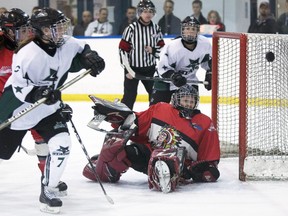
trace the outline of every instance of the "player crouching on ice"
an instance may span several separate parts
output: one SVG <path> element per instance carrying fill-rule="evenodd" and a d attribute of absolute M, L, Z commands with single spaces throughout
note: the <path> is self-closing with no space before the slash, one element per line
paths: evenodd
<path fill-rule="evenodd" d="M 114 132 L 108 132 L 101 150 L 100 154 L 92 157 L 95 170 L 99 177 L 104 182 L 110 182 L 114 183 L 118 181 L 122 173 L 127 171 L 130 166 L 137 171 L 142 172 L 148 175 L 149 189 L 154 188 L 165 193 L 174 191 L 179 181 L 184 182 L 214 182 L 219 178 L 220 174 L 217 166 L 220 159 L 220 150 L 218 134 L 210 118 L 196 109 L 199 102 L 199 98 L 198 91 L 190 85 L 184 85 L 177 90 L 173 95 L 170 104 L 161 102 L 151 106 L 147 110 L 140 112 L 133 112 L 123 104 L 119 103 L 114 103 L 102 100 L 93 96 L 89 96 L 95 104 L 95 116 L 88 125 L 97 130 L 99 125 L 103 119 L 108 122 L 120 125 Z M 89 179 L 96 181 L 96 178 L 89 164 L 84 167 L 83 175 Z M 129 138 L 133 142 L 126 144 Z"/>

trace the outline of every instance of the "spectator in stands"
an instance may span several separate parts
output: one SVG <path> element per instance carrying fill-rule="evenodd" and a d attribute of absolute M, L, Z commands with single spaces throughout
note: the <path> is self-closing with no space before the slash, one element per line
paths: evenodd
<path fill-rule="evenodd" d="M 278 19 L 277 21 L 278 31 L 279 34 L 288 34 L 288 0 L 286 0 L 285 4 L 286 8 L 286 12 L 282 13 Z"/>
<path fill-rule="evenodd" d="M 119 28 L 118 35 L 122 35 L 126 27 L 128 26 L 135 21 L 137 21 L 136 14 L 136 7 L 132 6 L 131 6 L 126 9 L 126 16 L 121 23 Z"/>
<path fill-rule="evenodd" d="M 158 24 L 161 28 L 161 31 L 163 35 L 180 35 L 181 33 L 180 28 L 181 30 L 181 20 L 173 14 L 174 6 L 174 1 L 170 0 L 166 0 L 163 7 L 164 13 L 163 17 L 159 20 Z"/>
<path fill-rule="evenodd" d="M 85 10 L 85 11 L 82 12 L 82 21 L 75 26 L 73 30 L 73 36 L 83 36 L 85 35 L 85 31 L 87 28 L 87 27 L 92 20 L 92 15 L 90 11 Z"/>
<path fill-rule="evenodd" d="M 32 9 L 31 14 L 32 14 L 37 10 L 41 9 L 42 8 L 38 6 L 34 6 Z"/>
<path fill-rule="evenodd" d="M 7 11 L 8 10 L 4 7 L 0 7 L 0 15 Z"/>
<path fill-rule="evenodd" d="M 73 13 L 71 5 L 64 5 L 62 11 L 66 17 L 70 19 L 72 27 L 73 27 L 73 29 L 76 24 L 76 19 L 73 15 Z"/>
<path fill-rule="evenodd" d="M 192 3 L 192 8 L 193 12 L 192 16 L 194 16 L 200 23 L 201 24 L 206 24 L 208 23 L 206 19 L 203 15 L 201 11 L 202 9 L 202 1 L 198 0 L 194 0 Z"/>
<path fill-rule="evenodd" d="M 222 23 L 221 18 L 219 14 L 216 10 L 212 10 L 208 13 L 207 20 L 209 25 L 215 25 L 218 32 L 219 31 L 225 31 L 225 25 Z"/>
<path fill-rule="evenodd" d="M 272 34 L 277 32 L 277 24 L 275 19 L 273 15 L 270 11 L 270 6 L 268 2 L 261 2 L 259 8 L 259 16 L 255 22 L 250 25 L 248 29 L 248 33 L 268 33 Z"/>
<path fill-rule="evenodd" d="M 106 8 L 100 8 L 99 13 L 99 18 L 89 24 L 85 32 L 85 36 L 107 36 L 112 34 L 113 30 L 113 28 L 111 24 L 109 23 L 108 18 L 108 9 Z"/>

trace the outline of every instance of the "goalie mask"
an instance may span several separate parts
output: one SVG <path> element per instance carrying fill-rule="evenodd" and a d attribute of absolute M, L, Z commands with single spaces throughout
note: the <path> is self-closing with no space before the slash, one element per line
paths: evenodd
<path fill-rule="evenodd" d="M 182 86 L 172 95 L 171 102 L 174 107 L 179 110 L 180 114 L 180 116 L 187 119 L 191 119 L 193 112 L 197 107 L 199 102 L 199 95 L 197 90 L 193 87 L 187 84 L 183 86 Z"/>
<path fill-rule="evenodd" d="M 16 8 L 12 8 L 12 9 L 6 12 L 5 12 L 0 16 L 1 32 L 5 40 L 5 44 L 6 48 L 10 50 L 14 50 L 18 47 L 18 43 L 28 38 L 28 37 L 33 35 L 33 32 L 31 27 L 29 24 L 29 16 L 24 12 L 20 9 Z"/>
<path fill-rule="evenodd" d="M 200 29 L 200 23 L 195 17 L 191 16 L 187 16 L 181 23 L 181 34 L 182 38 L 186 43 L 191 44 L 196 42 L 197 41 L 197 37 Z"/>
<path fill-rule="evenodd" d="M 137 8 L 137 14 L 140 18 L 141 13 L 145 10 L 147 10 L 154 14 L 155 16 L 156 12 L 155 5 L 149 0 L 142 0 L 138 3 Z"/>
<path fill-rule="evenodd" d="M 31 23 L 32 27 L 36 30 L 36 36 L 40 37 L 42 40 L 48 42 L 51 46 L 55 47 L 59 47 L 62 46 L 69 37 L 72 36 L 72 32 L 71 23 L 69 19 L 60 11 L 55 9 L 49 8 L 44 8 L 42 9 L 37 10 L 32 14 L 31 19 Z"/>

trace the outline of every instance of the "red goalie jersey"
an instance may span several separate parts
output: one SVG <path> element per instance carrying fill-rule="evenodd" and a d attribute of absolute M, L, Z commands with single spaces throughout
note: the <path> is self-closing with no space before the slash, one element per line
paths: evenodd
<path fill-rule="evenodd" d="M 138 131 L 135 137 L 131 137 L 131 140 L 140 143 L 147 143 L 148 147 L 152 149 L 163 148 L 170 148 L 185 147 L 187 151 L 186 159 L 194 161 L 219 161 L 220 157 L 220 151 L 218 134 L 210 118 L 202 113 L 198 110 L 194 110 L 191 119 L 179 118 L 179 110 L 175 109 L 171 104 L 165 103 L 159 103 L 144 111 L 136 113 L 137 119 Z"/>

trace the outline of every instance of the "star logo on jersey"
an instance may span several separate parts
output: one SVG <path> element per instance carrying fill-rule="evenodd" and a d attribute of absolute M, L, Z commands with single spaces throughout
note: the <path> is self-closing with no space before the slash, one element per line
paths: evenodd
<path fill-rule="evenodd" d="M 66 128 L 67 126 L 67 125 L 63 123 L 60 121 L 61 122 L 56 122 L 56 125 L 55 123 L 54 128 L 55 130 L 61 128 Z"/>
<path fill-rule="evenodd" d="M 14 87 L 14 88 L 16 92 L 17 94 L 17 92 L 22 93 L 22 89 L 24 88 L 18 86 Z"/>
<path fill-rule="evenodd" d="M 208 54 L 206 54 L 202 60 L 201 63 L 206 62 L 208 62 L 210 59 L 210 55 Z"/>
<path fill-rule="evenodd" d="M 44 79 L 42 80 L 47 81 L 56 81 L 58 79 L 57 75 L 57 71 L 50 68 L 50 75 L 48 76 Z"/>
<path fill-rule="evenodd" d="M 61 147 L 52 153 L 54 155 L 69 155 L 70 152 L 69 147 L 67 147 L 59 146 Z"/>
<path fill-rule="evenodd" d="M 176 62 L 175 62 L 170 65 L 170 66 L 174 68 L 176 67 Z"/>
<path fill-rule="evenodd" d="M 165 64 L 162 68 L 166 71 L 168 68 Z"/>
<path fill-rule="evenodd" d="M 185 67 L 190 68 L 194 71 L 194 70 L 199 68 L 199 58 L 195 60 L 190 59 L 189 58 L 190 64 Z"/>

